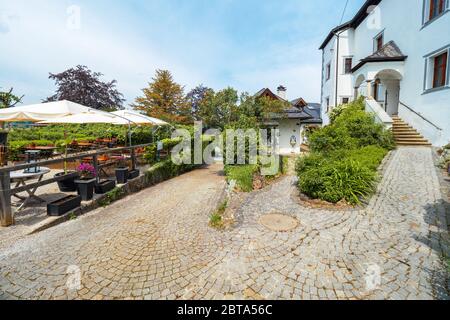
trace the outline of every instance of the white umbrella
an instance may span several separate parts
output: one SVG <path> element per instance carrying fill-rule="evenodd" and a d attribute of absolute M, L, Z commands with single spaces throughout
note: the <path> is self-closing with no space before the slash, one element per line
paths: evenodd
<path fill-rule="evenodd" d="M 93 111 L 92 109 L 88 112 L 75 114 L 62 117 L 39 122 L 41 124 L 96 124 L 103 123 L 117 125 L 127 125 L 132 121 L 117 116 L 110 113 L 105 112 Z"/>
<path fill-rule="evenodd" d="M 132 110 L 118 110 L 120 111 L 112 112 L 112 114 L 117 115 L 121 117 L 126 118 L 133 122 L 135 124 L 143 125 L 148 124 L 146 125 L 162 126 L 169 125 L 168 123 L 162 120 L 144 115 Z"/>
<path fill-rule="evenodd" d="M 61 101 L 53 102 L 32 105 L 0 109 L 0 122 L 14 122 L 25 121 L 38 122 L 80 113 L 87 112 L 91 109 L 82 105 L 65 100 Z"/>

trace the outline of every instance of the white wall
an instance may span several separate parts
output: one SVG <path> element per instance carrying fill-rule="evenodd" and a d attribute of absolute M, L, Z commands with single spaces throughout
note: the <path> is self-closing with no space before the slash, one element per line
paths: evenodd
<path fill-rule="evenodd" d="M 289 155 L 293 152 L 299 155 L 300 151 L 300 147 L 302 142 L 302 132 L 303 128 L 300 124 L 300 120 L 287 119 L 279 120 L 279 127 L 280 135 L 279 139 L 280 147 L 280 154 L 285 154 Z M 290 143 L 290 137 L 295 136 L 297 140 L 297 144 L 293 149 Z"/>

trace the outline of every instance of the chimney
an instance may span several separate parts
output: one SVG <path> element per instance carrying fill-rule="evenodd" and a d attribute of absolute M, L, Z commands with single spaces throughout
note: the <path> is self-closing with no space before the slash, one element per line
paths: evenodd
<path fill-rule="evenodd" d="M 281 85 L 277 88 L 277 95 L 282 98 L 286 100 L 287 98 L 286 94 L 287 92 L 287 88 Z"/>

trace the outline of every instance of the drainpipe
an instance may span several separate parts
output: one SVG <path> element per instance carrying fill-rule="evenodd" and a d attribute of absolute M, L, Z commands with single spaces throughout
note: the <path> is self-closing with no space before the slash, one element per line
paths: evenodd
<path fill-rule="evenodd" d="M 338 94 L 339 74 L 339 62 L 340 42 L 340 35 L 344 32 L 348 30 L 346 29 L 339 32 L 338 33 L 334 32 L 333 33 L 336 37 L 337 41 L 336 56 L 336 69 L 335 74 L 336 72 L 335 79 L 335 107 L 339 106 L 338 105 Z"/>

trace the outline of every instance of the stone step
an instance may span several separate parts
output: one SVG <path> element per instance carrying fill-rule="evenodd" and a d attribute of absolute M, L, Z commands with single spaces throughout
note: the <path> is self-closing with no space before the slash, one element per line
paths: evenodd
<path fill-rule="evenodd" d="M 397 145 L 402 146 L 431 146 L 428 140 L 423 137 L 418 131 L 405 122 L 398 116 L 393 116 L 392 118 L 394 122 L 392 130 Z"/>
<path fill-rule="evenodd" d="M 415 142 L 397 142 L 395 143 L 399 146 L 425 146 L 430 147 L 432 146 L 431 143 Z"/>

